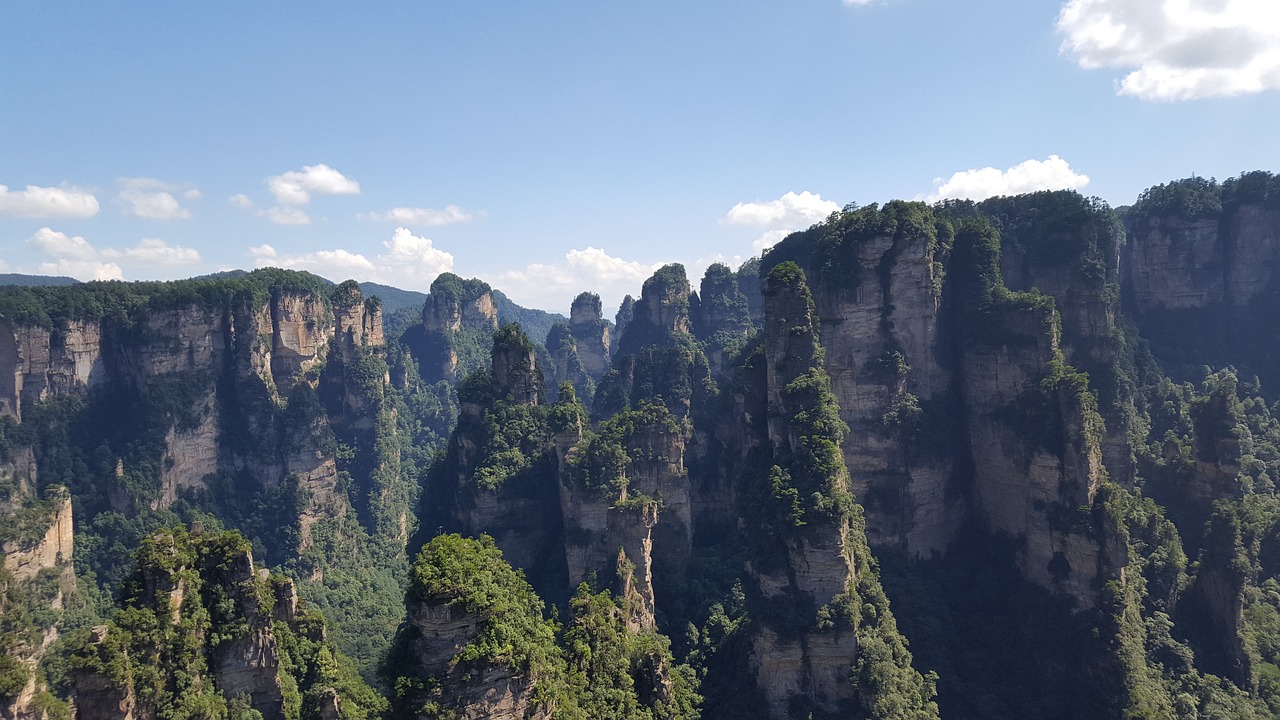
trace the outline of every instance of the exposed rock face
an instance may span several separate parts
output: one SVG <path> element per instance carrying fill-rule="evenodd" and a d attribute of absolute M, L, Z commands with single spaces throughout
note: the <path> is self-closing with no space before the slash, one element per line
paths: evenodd
<path fill-rule="evenodd" d="M 542 606 L 521 577 L 502 563 L 502 556 L 488 539 L 467 540 L 454 535 L 436 539 L 418 559 L 408 598 L 408 617 L 398 639 L 406 664 L 394 671 L 419 686 L 405 698 L 403 716 L 426 719 L 443 716 L 477 720 L 496 718 L 511 720 L 552 718 L 555 703 L 536 697 L 539 663 L 550 658 L 513 657 L 509 650 L 497 658 L 482 652 L 479 657 L 465 658 L 463 650 L 489 632 L 491 623 L 514 623 L 507 632 L 516 634 L 546 632 L 545 637 L 519 637 L 521 644 L 546 642 L 550 635 L 541 618 Z M 432 549 L 441 542 L 448 544 L 478 573 L 488 592 L 474 597 L 447 566 L 434 565 Z M 460 557 L 451 554 L 449 560 L 456 563 Z"/>
<path fill-rule="evenodd" d="M 560 453 L 560 507 L 565 527 L 565 553 L 571 587 L 594 575 L 601 580 L 613 577 L 612 588 L 628 608 L 627 626 L 634 631 L 656 627 L 653 575 L 654 557 L 661 556 L 665 570 L 675 576 L 682 576 L 689 560 L 693 524 L 687 472 L 684 467 L 685 435 L 664 407 L 650 407 L 643 413 L 628 415 L 624 422 L 602 426 L 598 435 L 577 446 L 578 438 L 568 437 L 557 444 L 575 443 L 567 452 Z M 617 458 L 605 448 L 621 450 L 626 460 L 620 467 L 597 458 Z"/>
<path fill-rule="evenodd" d="M 632 296 L 628 294 L 624 298 L 615 317 L 615 326 L 612 349 L 616 353 L 622 342 L 626 329 L 630 324 L 634 318 L 635 308 L 635 300 Z"/>
<path fill-rule="evenodd" d="M 475 368 L 464 368 L 459 366 L 461 359 L 458 353 L 459 338 L 477 334 L 487 337 L 499 328 L 498 311 L 490 286 L 478 279 L 464 280 L 451 273 L 443 273 L 434 280 L 423 309 L 422 319 L 425 342 L 422 359 L 424 376 L 430 383 L 443 379 L 455 381 Z"/>
<path fill-rule="evenodd" d="M 107 377 L 102 353 L 100 324 L 96 322 L 73 322 L 55 334 L 46 328 L 35 326 L 16 326 L 9 320 L 0 317 L 0 415 L 8 415 L 20 420 L 23 405 L 37 402 L 49 396 L 84 391 L 102 384 Z"/>
<path fill-rule="evenodd" d="M 51 491 L 46 502 L 50 507 L 45 517 L 46 530 L 36 542 L 26 547 L 20 540 L 7 540 L 3 541 L 4 567 L 17 582 L 32 580 L 42 569 L 58 567 L 70 567 L 73 553 L 72 510 L 70 495 L 62 488 Z"/>
<path fill-rule="evenodd" d="M 128 684 L 122 687 L 104 673 L 80 671 L 72 678 L 76 688 L 75 699 L 78 720 L 131 720 L 142 717 L 151 717 L 154 713 L 136 713 L 137 704 L 132 685 Z M 90 642 L 96 648 L 106 648 L 111 629 L 104 625 L 93 628 Z"/>
<path fill-rule="evenodd" d="M 517 325 L 508 324 L 495 333 L 490 372 L 477 378 L 484 387 L 459 389 L 463 408 L 443 462 L 435 464 L 427 481 L 423 529 L 440 529 L 473 537 L 485 533 L 491 535 L 512 564 L 525 570 L 541 590 L 549 577 L 562 578 L 563 560 L 554 448 L 536 432 L 545 420 L 544 379 L 536 358 L 535 348 Z M 510 422 L 520 423 L 521 433 L 513 434 L 505 425 Z"/>
<path fill-rule="evenodd" d="M 50 647 L 59 637 L 58 626 L 66 595 L 74 590 L 72 512 L 70 495 L 63 488 L 54 488 L 46 492 L 45 501 L 33 505 L 29 502 L 34 484 L 34 477 L 0 500 L 0 519 L 12 521 L 19 527 L 34 527 L 37 533 L 43 527 L 44 533 L 35 538 L 5 538 L 0 546 L 7 581 L 0 588 L 0 613 L 16 597 L 32 594 L 27 601 L 48 605 L 44 609 L 50 618 L 50 625 L 34 628 L 26 637 L 9 635 L 15 628 L 5 628 L 5 634 L 0 635 L 0 652 L 24 666 L 27 674 L 26 684 L 16 694 L 0 698 L 0 716 L 8 720 L 43 720 L 45 714 L 36 701 L 37 695 L 45 686 L 35 669 Z M 50 572 L 57 576 L 55 586 L 40 588 L 40 580 Z M 6 464 L 0 466 L 0 474 L 4 473 Z"/>
<path fill-rule="evenodd" d="M 444 273 L 434 280 L 423 310 L 423 324 L 428 331 L 459 330 L 467 328 L 495 331 L 498 326 L 498 313 L 490 288 L 485 284 L 475 280 L 466 281 L 450 273 Z"/>
<path fill-rule="evenodd" d="M 1244 306 L 1267 288 L 1274 278 L 1273 264 L 1280 255 L 1280 210 L 1253 204 L 1244 204 L 1196 217 L 1169 214 L 1145 215 L 1134 219 L 1130 229 L 1132 240 L 1125 248 L 1125 280 L 1136 311 L 1141 314 L 1152 310 L 1200 308 L 1216 305 Z"/>
<path fill-rule="evenodd" d="M 707 358 L 690 333 L 689 304 L 690 290 L 683 266 L 672 264 L 663 267 L 645 282 L 641 299 L 635 303 L 635 316 L 626 326 L 626 334 L 621 337 L 611 371 L 601 380 L 592 409 L 598 417 L 604 418 L 641 403 L 658 400 L 680 419 L 689 417 L 695 406 L 705 404 L 714 387 Z"/>
<path fill-rule="evenodd" d="M 517 404 L 537 405 L 544 400 L 545 381 L 537 362 L 537 355 L 534 347 L 516 325 L 509 325 L 495 336 L 492 354 L 492 372 L 494 393 L 497 398 L 509 398 Z"/>
<path fill-rule="evenodd" d="M 203 418 L 198 426 L 190 429 L 170 428 L 165 440 L 167 451 L 161 467 L 161 491 L 158 501 L 159 507 L 170 507 L 182 491 L 199 491 L 207 489 L 206 478 L 217 473 L 219 469 L 218 417 L 213 408 L 213 396 L 206 399 Z"/>
<path fill-rule="evenodd" d="M 1000 343 L 967 342 L 963 360 L 967 435 L 974 463 L 973 507 L 988 528 L 1025 540 L 1017 559 L 1023 574 L 1038 585 L 1062 591 L 1087 608 L 1097 600 L 1093 584 L 1098 575 L 1118 567 L 1071 517 L 1079 508 L 1091 506 L 1102 474 L 1099 440 L 1100 423 L 1088 417 L 1095 409 L 1083 406 L 1070 387 L 1059 384 L 1045 388 L 1045 374 L 1059 355 L 1056 332 L 1047 333 L 1045 328 L 1053 328 L 1053 310 L 1019 308 L 990 313 L 985 320 L 1005 337 Z"/>
<path fill-rule="evenodd" d="M 813 303 L 798 267 L 790 263 L 791 273 L 782 265 L 770 275 L 765 295 L 764 351 L 767 365 L 768 437 L 776 461 L 785 462 L 813 440 L 799 435 L 805 429 L 794 421 L 799 414 L 819 412 L 806 394 L 796 395 L 793 384 L 821 367 L 823 354 L 819 344 Z M 837 713 L 855 700 L 856 690 L 850 679 L 858 645 L 852 628 L 831 632 L 808 627 L 785 637 L 766 623 L 755 636 L 751 662 L 759 685 L 768 699 L 771 717 L 788 717 L 792 701 L 801 697 L 808 706 L 826 713 Z M 850 528 L 846 519 L 822 518 L 807 514 L 806 525 L 784 531 L 784 558 L 751 570 L 764 602 L 783 605 L 796 596 L 807 599 L 815 607 L 826 606 L 851 590 L 855 579 L 852 552 L 846 543 Z M 838 467 L 833 490 L 821 485 L 827 492 L 848 493 L 849 477 L 846 468 Z"/>
<path fill-rule="evenodd" d="M 600 297 L 593 293 L 584 293 L 576 297 L 571 307 L 570 326 L 577 352 L 583 371 L 594 381 L 598 381 L 608 369 L 611 355 L 611 342 L 609 326 L 602 318 L 602 307 Z"/>
<path fill-rule="evenodd" d="M 551 717 L 549 712 L 539 710 L 529 713 L 535 686 L 533 678 L 517 674 L 515 670 L 506 666 L 486 666 L 478 670 L 471 667 L 463 668 L 452 663 L 467 644 L 479 636 L 484 619 L 467 612 L 465 608 L 457 604 L 444 602 L 434 604 L 420 603 L 410 606 L 408 623 L 414 635 L 411 646 L 415 673 L 425 677 L 437 677 L 448 690 L 441 699 L 441 704 L 457 713 L 457 717 L 468 720 L 546 718 Z M 433 713 L 412 715 L 424 719 L 438 717 Z"/>
<path fill-rule="evenodd" d="M 1103 458 L 1111 479 L 1126 487 L 1132 487 L 1134 468 L 1127 433 L 1134 402 L 1129 387 L 1118 377 L 1117 361 L 1123 336 L 1117 320 L 1119 310 L 1120 250 L 1125 244 L 1124 230 L 1106 205 L 1066 190 L 987 200 L 979 206 L 995 219 L 1001 234 L 1001 276 L 1011 291 L 1037 291 L 1053 297 L 1061 320 L 1061 349 L 1066 362 L 1088 374 L 1099 397 L 1099 410 L 1105 422 L 1102 444 Z"/>
<path fill-rule="evenodd" d="M 952 485 L 954 458 L 944 438 L 929 438 L 927 447 L 912 445 L 901 428 L 885 421 L 896 408 L 911 402 L 942 416 L 951 413 L 949 394 L 955 381 L 942 333 L 942 252 L 929 227 L 903 222 L 896 233 L 877 233 L 848 240 L 846 265 L 836 272 L 824 274 L 808 233 L 796 235 L 767 257 L 766 269 L 784 259 L 795 259 L 809 277 L 825 350 L 825 364 L 844 422 L 851 428 L 842 445 L 856 496 L 867 512 L 867 537 L 874 546 L 897 546 L 919 555 L 944 551 L 965 516 L 964 500 Z M 886 208 L 884 214 L 902 212 L 902 208 Z"/>
<path fill-rule="evenodd" d="M 813 275 L 813 299 L 823 332 L 824 362 L 842 417 L 851 429 L 842 444 L 854 494 L 866 510 L 867 536 L 873 547 L 898 547 L 918 556 L 945 552 L 963 524 L 974 521 L 1021 541 L 1020 567 L 1027 578 L 1088 608 L 1096 601 L 1094 579 L 1117 572 L 1126 562 L 1117 544 L 1092 539 L 1071 519 L 1077 508 L 1090 506 L 1103 473 L 1101 446 L 1110 437 L 1120 469 L 1130 467 L 1123 426 L 1106 436 L 1094 405 L 1072 389 L 1062 373 L 1066 351 L 1088 363 L 1107 365 L 1115 359 L 1114 292 L 1106 292 L 1107 266 L 1115 260 L 1096 245 L 1075 246 L 1101 263 L 1101 276 L 1053 270 L 1044 248 L 1060 251 L 1074 239 L 1016 225 L 1017 218 L 1037 215 L 1022 208 L 1008 209 L 1009 248 L 1002 249 L 992 228 L 981 271 L 974 269 L 972 237 L 955 239 L 957 257 L 949 256 L 950 238 L 939 238 L 931 220 L 909 205 L 892 203 L 882 209 L 866 208 L 838 243 L 817 246 L 818 233 L 830 235 L 832 228 L 822 228 L 791 236 L 766 256 L 765 269 L 792 258 Z M 1002 286 L 971 291 L 976 272 L 998 284 L 1002 263 L 1021 285 L 1048 288 L 1066 305 L 1062 327 L 1071 329 L 1073 345 L 1065 349 L 1052 308 L 1009 305 L 1002 310 L 973 314 L 978 298 L 1008 293 Z M 804 355 L 788 345 L 803 336 L 776 339 L 778 363 Z M 766 307 L 767 323 L 801 315 L 802 307 Z M 1019 200 L 1032 203 L 1063 199 L 1050 192 Z M 771 437 L 782 431 L 781 418 L 770 409 Z M 1046 440 L 1034 439 L 1036 423 L 1047 424 Z M 1115 232 L 1107 213 L 1097 231 Z M 770 408 L 780 400 L 770 382 Z M 963 482 L 971 466 L 974 480 Z M 1077 230 L 1091 239 L 1098 233 Z"/>
<path fill-rule="evenodd" d="M 589 399 L 594 395 L 595 382 L 586 371 L 581 361 L 577 343 L 569 326 L 562 324 L 556 324 L 550 329 L 545 346 L 551 358 L 551 366 L 555 372 L 548 385 L 556 389 L 567 382 L 574 386 L 577 396 Z"/>

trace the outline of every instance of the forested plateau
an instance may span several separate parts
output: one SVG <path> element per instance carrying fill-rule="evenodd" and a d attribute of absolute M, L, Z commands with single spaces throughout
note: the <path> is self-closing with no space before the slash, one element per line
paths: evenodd
<path fill-rule="evenodd" d="M 172 282 L 73 282 L 17 278 L 0 287 L 0 711 L 5 720 L 503 718 L 777 719 L 1278 718 L 1280 707 L 1280 176 L 1256 170 L 1221 182 L 1196 177 L 1154 186 L 1123 208 L 1065 190 L 973 201 L 853 203 L 737 268 L 713 264 L 694 289 L 682 265 L 663 266 L 607 320 L 598 295 L 582 292 L 565 316 L 522 308 L 482 281 L 443 273 L 425 295 L 271 268 Z"/>

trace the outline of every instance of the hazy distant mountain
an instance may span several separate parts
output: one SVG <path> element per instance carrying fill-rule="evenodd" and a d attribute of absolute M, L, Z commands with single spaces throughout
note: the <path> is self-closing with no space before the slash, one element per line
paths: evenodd
<path fill-rule="evenodd" d="M 0 273 L 0 285 L 23 286 L 61 286 L 74 285 L 81 282 L 73 278 L 64 276 L 52 276 L 32 275 L 16 273 Z"/>

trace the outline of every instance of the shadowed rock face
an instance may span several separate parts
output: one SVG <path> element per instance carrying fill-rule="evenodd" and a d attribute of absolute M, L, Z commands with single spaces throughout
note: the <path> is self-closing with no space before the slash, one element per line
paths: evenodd
<path fill-rule="evenodd" d="M 1130 220 L 1130 241 L 1124 250 L 1124 276 L 1134 311 L 1141 314 L 1153 310 L 1201 308 L 1215 305 L 1244 306 L 1268 288 L 1275 276 L 1275 262 L 1280 256 L 1280 209 L 1248 203 L 1194 217 L 1172 214 L 1143 215 Z"/>

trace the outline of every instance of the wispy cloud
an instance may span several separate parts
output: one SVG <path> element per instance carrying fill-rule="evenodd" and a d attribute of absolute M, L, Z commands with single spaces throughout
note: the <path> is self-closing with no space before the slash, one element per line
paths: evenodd
<path fill-rule="evenodd" d="M 135 217 L 160 220 L 187 219 L 191 218 L 191 212 L 181 206 L 173 192 L 180 191 L 175 186 L 152 178 L 120 178 L 117 182 L 121 187 L 119 198 L 125 205 L 129 213 Z M 198 189 L 188 189 L 182 194 L 189 200 L 199 199 L 201 195 Z"/>
<path fill-rule="evenodd" d="M 390 239 L 381 243 L 386 251 L 371 258 L 364 254 L 340 248 L 300 253 L 282 253 L 268 243 L 250 248 L 249 252 L 257 268 L 270 266 L 309 271 L 338 282 L 349 278 L 391 284 L 401 288 L 425 290 L 436 276 L 453 268 L 454 258 L 452 254 L 435 247 L 432 240 L 414 234 L 406 227 L 395 228 Z"/>
<path fill-rule="evenodd" d="M 382 213 L 378 212 L 362 213 L 357 215 L 358 219 L 364 220 L 392 222 L 409 226 L 442 226 L 457 223 L 466 223 L 471 222 L 477 214 L 465 211 L 457 205 L 449 204 L 442 210 L 426 208 L 406 207 L 397 207 Z"/>
<path fill-rule="evenodd" d="M 309 215 L 304 211 L 297 207 L 285 206 L 274 206 L 260 211 L 259 210 L 258 215 L 263 216 L 275 224 L 282 225 L 303 225 L 310 224 L 311 220 Z"/>

